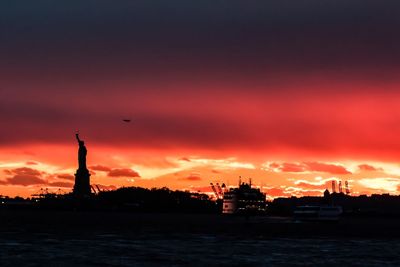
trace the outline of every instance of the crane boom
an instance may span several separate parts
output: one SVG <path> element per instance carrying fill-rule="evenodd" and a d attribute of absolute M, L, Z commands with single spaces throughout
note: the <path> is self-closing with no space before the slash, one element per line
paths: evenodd
<path fill-rule="evenodd" d="M 212 189 L 217 199 L 219 199 L 219 195 L 213 183 L 210 183 Z"/>
<path fill-rule="evenodd" d="M 98 194 L 97 193 L 94 187 L 92 186 L 94 185 L 90 185 L 91 189 L 94 194 Z"/>
<path fill-rule="evenodd" d="M 98 191 L 98 193 L 101 192 L 102 192 L 102 191 L 97 184 L 95 185 Z"/>
<path fill-rule="evenodd" d="M 223 191 L 220 185 L 218 184 L 220 183 L 216 183 L 216 188 L 218 189 L 218 193 L 221 197 L 223 195 Z"/>

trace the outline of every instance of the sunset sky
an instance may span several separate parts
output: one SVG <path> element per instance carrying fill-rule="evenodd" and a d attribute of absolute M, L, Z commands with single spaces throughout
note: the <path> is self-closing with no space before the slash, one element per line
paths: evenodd
<path fill-rule="evenodd" d="M 77 144 L 74 134 L 78 130 L 88 149 L 88 166 L 92 173 L 91 182 L 107 189 L 128 186 L 164 187 L 204 192 L 211 192 L 210 181 L 236 186 L 240 175 L 245 181 L 249 178 L 270 197 L 285 196 L 317 195 L 330 186 L 330 181 L 348 180 L 352 194 L 400 193 L 400 0 L 305 0 L 237 1 L 208 0 L 196 1 L 161 0 L 115 1 L 106 0 L 30 1 L 1 1 L 0 11 L 0 195 L 29 196 L 41 189 L 71 191 L 77 164 Z"/>

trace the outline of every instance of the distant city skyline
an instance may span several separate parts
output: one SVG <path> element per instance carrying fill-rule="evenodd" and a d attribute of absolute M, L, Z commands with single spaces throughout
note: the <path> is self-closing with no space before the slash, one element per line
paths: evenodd
<path fill-rule="evenodd" d="M 0 122 L 0 195 L 29 196 L 44 187 L 71 190 L 77 165 L 75 133 L 78 129 L 88 149 L 87 164 L 91 174 L 91 182 L 109 189 L 123 186 L 168 187 L 175 189 L 211 192 L 210 182 L 223 182 L 236 186 L 239 177 L 250 178 L 271 197 L 297 195 L 321 195 L 333 180 L 348 180 L 352 194 L 400 193 L 400 108 L 399 104 L 400 36 L 396 34 L 400 26 L 400 2 L 392 0 L 372 1 L 343 0 L 335 1 L 255 1 L 250 4 L 242 1 L 125 1 L 87 0 L 83 1 L 27 1 L 0 3 Z"/>

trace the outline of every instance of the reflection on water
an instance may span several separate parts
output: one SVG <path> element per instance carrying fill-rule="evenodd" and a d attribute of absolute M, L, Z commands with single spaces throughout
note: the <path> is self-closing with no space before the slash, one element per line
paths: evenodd
<path fill-rule="evenodd" d="M 0 252 L 1 266 L 66 266 L 77 265 L 102 266 L 106 265 L 117 266 L 259 266 L 313 266 L 317 265 L 336 266 L 340 265 L 365 266 L 400 266 L 400 243 L 396 240 L 379 240 L 357 239 L 350 240 L 338 239 L 284 239 L 248 238 L 229 236 L 177 234 L 157 234 L 123 235 L 112 233 L 93 233 L 84 235 L 70 234 L 58 234 L 42 233 L 30 234 L 3 232 L 0 236 Z"/>

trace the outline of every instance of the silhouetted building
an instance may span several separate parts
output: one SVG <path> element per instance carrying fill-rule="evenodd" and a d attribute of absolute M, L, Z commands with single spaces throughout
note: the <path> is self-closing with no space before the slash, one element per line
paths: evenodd
<path fill-rule="evenodd" d="M 86 160 L 87 150 L 84 144 L 84 141 L 80 140 L 78 134 L 76 134 L 76 138 L 78 142 L 79 146 L 78 155 L 78 162 L 79 166 L 75 174 L 75 182 L 73 192 L 76 196 L 89 196 L 91 192 L 90 181 L 90 174 L 86 166 Z"/>
<path fill-rule="evenodd" d="M 329 199 L 330 197 L 330 193 L 328 189 L 327 188 L 324 192 L 324 198 Z"/>
<path fill-rule="evenodd" d="M 248 183 L 240 183 L 239 188 L 232 188 L 228 191 L 224 193 L 223 200 L 223 208 L 222 213 L 226 214 L 245 213 L 249 213 L 260 214 L 265 212 L 266 206 L 266 198 L 265 194 L 260 191 L 260 189 L 254 188 L 251 187 L 251 182 L 247 184 Z"/>

